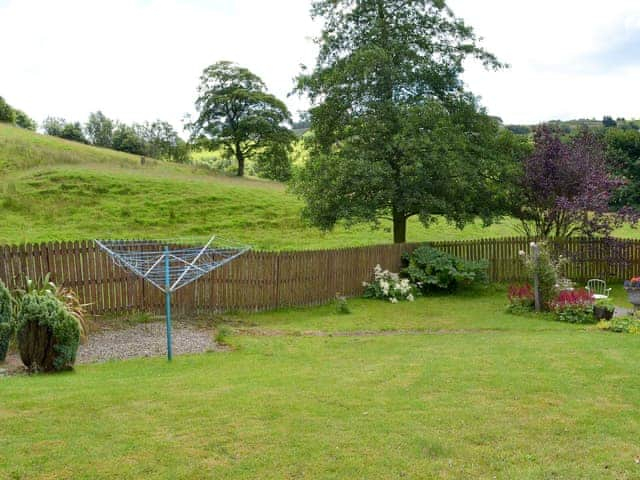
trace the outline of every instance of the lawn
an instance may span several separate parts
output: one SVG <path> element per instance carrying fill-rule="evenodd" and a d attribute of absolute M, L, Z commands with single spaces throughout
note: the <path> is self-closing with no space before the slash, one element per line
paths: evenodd
<path fill-rule="evenodd" d="M 170 365 L 160 358 L 78 367 L 76 373 L 1 379 L 0 430 L 0 478 L 235 478 L 239 479 L 326 478 L 519 478 L 640 478 L 640 466 L 633 460 L 640 455 L 640 417 L 636 414 L 640 398 L 640 337 L 598 332 L 595 328 L 563 324 L 544 318 L 510 316 L 504 313 L 504 290 L 494 288 L 482 293 L 424 298 L 413 304 L 394 305 L 366 300 L 351 300 L 352 315 L 337 315 L 330 306 L 216 318 L 236 329 L 230 340 L 236 348 L 231 352 L 179 357 Z"/>

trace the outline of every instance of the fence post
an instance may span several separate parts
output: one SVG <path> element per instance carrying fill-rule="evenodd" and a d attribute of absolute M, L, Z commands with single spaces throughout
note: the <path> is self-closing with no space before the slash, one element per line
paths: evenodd
<path fill-rule="evenodd" d="M 541 309 L 541 302 L 539 286 L 539 278 L 538 274 L 539 264 L 539 247 L 537 243 L 532 243 L 532 251 L 534 270 L 534 295 L 535 311 L 540 313 Z"/>

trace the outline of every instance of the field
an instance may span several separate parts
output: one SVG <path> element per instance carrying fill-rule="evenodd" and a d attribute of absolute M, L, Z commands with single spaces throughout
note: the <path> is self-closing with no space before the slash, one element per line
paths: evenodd
<path fill-rule="evenodd" d="M 78 367 L 76 373 L 2 379 L 0 478 L 159 478 L 279 479 L 284 478 L 639 478 L 640 466 L 633 460 L 640 455 L 640 423 L 639 336 L 600 333 L 593 328 L 558 323 L 545 318 L 519 317 L 504 314 L 504 290 L 498 289 L 482 293 L 424 298 L 412 304 L 393 305 L 379 301 L 351 300 L 352 315 L 337 315 L 331 306 L 214 319 L 232 325 L 234 351 L 180 357 L 170 365 L 160 358 Z"/>
<path fill-rule="evenodd" d="M 387 224 L 377 231 L 366 225 L 349 228 L 340 225 L 332 232 L 324 233 L 306 224 L 300 217 L 302 202 L 287 191 L 283 184 L 251 178 L 243 179 L 213 173 L 205 169 L 147 160 L 142 166 L 139 157 L 53 138 L 0 124 L 0 224 L 0 243 L 90 239 L 101 237 L 123 238 L 217 234 L 249 243 L 256 248 L 283 250 L 323 248 L 389 243 L 392 237 Z M 515 235 L 514 223 L 511 219 L 485 229 L 478 223 L 461 231 L 443 221 L 425 229 L 415 218 L 409 224 L 408 241 L 466 239 Z"/>

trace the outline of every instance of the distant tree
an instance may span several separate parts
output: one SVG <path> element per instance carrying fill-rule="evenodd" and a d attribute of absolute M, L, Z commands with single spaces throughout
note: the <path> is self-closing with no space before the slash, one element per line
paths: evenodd
<path fill-rule="evenodd" d="M 617 122 L 610 116 L 604 116 L 602 122 L 603 126 L 607 128 L 610 127 L 615 127 L 617 126 Z"/>
<path fill-rule="evenodd" d="M 112 148 L 116 150 L 139 155 L 147 155 L 147 149 L 146 144 L 140 132 L 140 126 L 136 125 L 131 126 L 121 123 L 117 123 L 113 131 L 112 144 Z"/>
<path fill-rule="evenodd" d="M 271 94 L 267 93 L 265 84 L 259 77 L 248 70 L 230 62 L 222 61 L 207 67 L 200 78 L 199 95 L 196 101 L 197 119 L 189 125 L 194 140 L 206 138 L 211 149 L 222 146 L 237 159 L 238 166 L 237 175 L 244 176 L 246 161 L 256 156 L 265 146 L 281 144 L 285 146 L 293 141 L 295 136 L 284 124 L 290 122 L 291 116 L 284 103 Z"/>
<path fill-rule="evenodd" d="M 18 127 L 33 131 L 37 130 L 37 123 L 25 113 L 21 110 L 15 109 L 15 123 Z"/>
<path fill-rule="evenodd" d="M 84 131 L 80 122 L 69 122 L 64 125 L 61 135 L 58 136 L 65 139 L 82 143 L 89 143 L 84 135 Z"/>
<path fill-rule="evenodd" d="M 79 122 L 67 122 L 65 119 L 56 117 L 48 117 L 42 122 L 42 127 L 46 134 L 82 143 L 88 143 L 83 131 L 82 126 Z"/>
<path fill-rule="evenodd" d="M 180 163 L 184 163 L 188 161 L 189 157 L 189 151 L 188 146 L 185 141 L 181 139 L 171 124 L 165 121 L 157 120 L 151 123 L 147 122 L 140 127 L 140 132 L 143 139 L 146 142 L 147 154 L 152 157 L 160 159 L 166 159 Z"/>
<path fill-rule="evenodd" d="M 3 97 L 0 96 L 0 122 L 13 124 L 15 121 L 15 112 L 13 108 L 5 101 Z"/>
<path fill-rule="evenodd" d="M 607 129 L 604 134 L 604 139 L 607 149 L 607 153 L 610 163 L 616 174 L 628 180 L 625 185 L 615 192 L 613 204 L 618 208 L 622 208 L 626 206 L 632 206 L 636 208 L 640 208 L 640 132 L 631 129 L 623 130 L 617 129 Z"/>
<path fill-rule="evenodd" d="M 114 122 L 100 111 L 90 113 L 88 121 L 85 125 L 85 129 L 89 142 L 94 145 L 100 147 L 111 148 L 113 143 Z"/>
<path fill-rule="evenodd" d="M 523 163 L 523 173 L 514 192 L 512 215 L 520 220 L 525 233 L 531 236 L 548 237 L 567 237 L 575 234 L 608 236 L 614 229 L 625 221 L 635 219 L 635 214 L 626 208 L 612 213 L 609 204 L 614 194 L 624 183 L 623 179 L 610 174 L 607 167 L 606 147 L 596 134 L 585 129 L 576 134 L 567 144 L 562 141 L 560 131 L 543 124 L 535 131 L 535 150 Z"/>
<path fill-rule="evenodd" d="M 67 123 L 65 119 L 57 117 L 47 117 L 42 123 L 42 128 L 47 135 L 61 137 L 63 131 L 66 124 Z"/>
<path fill-rule="evenodd" d="M 530 127 L 526 125 L 506 125 L 505 128 L 512 132 L 512 133 L 520 135 L 527 135 L 531 133 L 531 127 Z"/>
<path fill-rule="evenodd" d="M 310 158 L 295 181 L 295 191 L 307 202 L 303 213 L 317 226 L 330 230 L 338 221 L 378 223 L 382 218 L 392 220 L 394 242 L 405 242 L 408 218 L 417 215 L 426 226 L 440 214 L 460 226 L 480 215 L 487 223 L 501 211 L 501 186 L 518 143 L 508 131 L 500 130 L 496 121 L 488 117 L 471 95 L 464 92 L 461 77 L 465 58 L 476 58 L 490 69 L 502 66 L 493 55 L 481 48 L 471 27 L 455 16 L 442 0 L 313 0 L 312 16 L 324 19 L 323 32 L 318 40 L 319 53 L 314 70 L 298 77 L 298 90 L 308 95 L 313 105 L 310 111 L 313 136 L 310 145 Z"/>
<path fill-rule="evenodd" d="M 256 158 L 254 169 L 256 174 L 261 177 L 284 182 L 290 180 L 292 173 L 292 164 L 291 159 L 292 143 L 277 142 L 267 146 Z"/>

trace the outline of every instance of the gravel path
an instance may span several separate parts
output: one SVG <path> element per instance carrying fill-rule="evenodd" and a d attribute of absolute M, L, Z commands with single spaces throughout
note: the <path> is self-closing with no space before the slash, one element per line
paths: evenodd
<path fill-rule="evenodd" d="M 130 328 L 100 331 L 92 333 L 86 343 L 80 346 L 77 358 L 77 363 L 92 363 L 110 360 L 119 360 L 140 357 L 162 356 L 166 354 L 166 331 L 164 322 L 134 325 Z M 200 353 L 213 350 L 220 349 L 213 340 L 213 331 L 206 329 L 198 328 L 185 324 L 178 323 L 173 325 L 173 351 L 175 355 L 191 353 Z"/>

